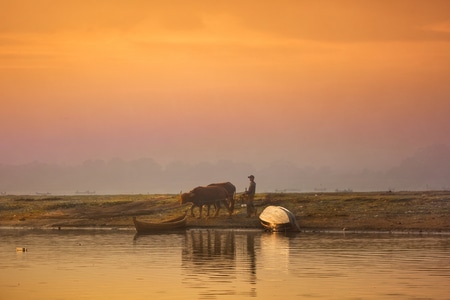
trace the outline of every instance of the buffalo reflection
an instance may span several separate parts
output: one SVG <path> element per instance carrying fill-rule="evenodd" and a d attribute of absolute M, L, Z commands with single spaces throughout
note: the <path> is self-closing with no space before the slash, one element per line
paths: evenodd
<path fill-rule="evenodd" d="M 198 297 L 203 298 L 208 298 L 219 295 L 242 295 L 256 297 L 256 268 L 255 237 L 260 232 L 251 232 L 224 230 L 188 230 L 185 236 L 185 243 L 182 252 L 182 269 L 185 275 L 183 281 L 189 288 L 193 288 L 199 292 Z M 238 278 L 243 276 L 242 269 L 249 270 L 244 273 L 245 278 Z"/>

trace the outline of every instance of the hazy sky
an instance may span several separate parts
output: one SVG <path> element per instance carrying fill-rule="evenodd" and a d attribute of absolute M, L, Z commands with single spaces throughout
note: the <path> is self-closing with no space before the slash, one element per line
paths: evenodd
<path fill-rule="evenodd" d="M 0 163 L 20 164 L 35 161 L 71 164 L 93 159 L 150 157 L 162 163 L 178 160 L 190 162 L 228 160 L 264 164 L 276 160 L 286 160 L 302 165 L 361 168 L 380 168 L 394 164 L 423 147 L 435 144 L 450 144 L 450 1 L 420 0 L 236 1 L 60 0 L 0 0 Z"/>

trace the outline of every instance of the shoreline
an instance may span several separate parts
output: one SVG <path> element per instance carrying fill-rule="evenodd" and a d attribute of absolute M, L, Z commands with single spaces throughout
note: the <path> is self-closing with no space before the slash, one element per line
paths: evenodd
<path fill-rule="evenodd" d="M 346 233 L 421 234 L 446 235 L 450 234 L 450 191 L 424 191 L 419 192 L 381 192 L 315 193 L 258 193 L 255 198 L 255 205 L 259 214 L 267 205 L 278 205 L 289 209 L 296 217 L 302 232 L 321 233 Z M 17 196 L 4 195 L 0 196 L 0 229 L 18 229 L 69 230 L 69 228 L 85 230 L 134 230 L 132 219 L 133 215 L 144 220 L 161 221 L 188 209 L 191 205 L 179 205 L 179 194 L 138 195 L 76 195 L 68 196 L 34 195 Z M 187 229 L 227 229 L 246 230 L 263 229 L 257 217 L 245 218 L 245 208 L 241 207 L 238 195 L 236 195 L 236 208 L 231 219 L 227 217 L 226 210 L 222 207 L 218 217 L 199 219 L 189 216 Z M 198 216 L 197 208 L 194 213 Z"/>
<path fill-rule="evenodd" d="M 263 233 L 265 232 L 272 234 L 285 235 L 308 234 L 319 234 L 342 235 L 382 235 L 405 236 L 450 236 L 450 231 L 444 231 L 402 230 L 404 231 L 396 230 L 389 231 L 381 230 L 335 230 L 313 229 L 302 229 L 297 232 L 287 231 L 289 232 L 271 232 L 265 231 L 262 226 L 257 228 L 222 227 L 188 227 L 178 230 L 156 232 L 152 234 L 164 234 L 173 232 L 177 233 L 180 232 L 200 230 L 215 230 L 219 231 L 224 230 L 228 230 L 242 232 L 254 231 Z M 87 227 L 83 226 L 71 227 L 64 227 L 60 229 L 53 227 L 30 227 L 8 226 L 0 226 L 0 231 L 25 231 L 48 232 L 69 232 L 82 231 L 87 233 L 92 232 L 130 232 L 139 235 L 152 235 L 150 234 L 138 234 L 134 227 L 127 226 L 125 227 Z"/>

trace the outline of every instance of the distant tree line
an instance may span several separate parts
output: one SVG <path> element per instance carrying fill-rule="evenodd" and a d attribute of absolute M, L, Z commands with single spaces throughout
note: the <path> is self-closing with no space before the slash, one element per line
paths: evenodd
<path fill-rule="evenodd" d="M 36 162 L 19 165 L 0 164 L 0 194 L 28 194 L 33 193 L 74 194 L 78 191 L 88 191 L 100 194 L 143 193 L 176 193 L 189 190 L 197 186 L 215 182 L 230 181 L 236 185 L 238 192 L 242 192 L 248 183 L 247 174 L 255 174 L 257 184 L 257 192 L 273 192 L 277 191 L 296 192 L 310 192 L 357 191 L 434 190 L 450 189 L 450 149 L 445 146 L 436 146 L 424 149 L 415 155 L 405 159 L 396 166 L 384 171 L 373 171 L 366 169 L 356 172 L 338 172 L 330 168 L 316 168 L 309 166 L 298 166 L 288 161 L 278 161 L 262 168 L 256 168 L 250 164 L 222 160 L 214 163 L 204 162 L 193 164 L 175 161 L 163 166 L 151 158 L 144 158 L 126 161 L 121 159 L 103 160 L 88 160 L 78 165 L 71 166 Z"/>

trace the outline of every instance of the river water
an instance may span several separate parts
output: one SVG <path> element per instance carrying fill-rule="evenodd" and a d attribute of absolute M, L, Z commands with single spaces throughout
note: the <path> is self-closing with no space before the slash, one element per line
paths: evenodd
<path fill-rule="evenodd" d="M 193 229 L 177 233 L 136 236 L 132 230 L 20 230 L 6 229 L 0 231 L 0 299 L 225 299 L 363 299 L 450 299 L 450 235 L 440 235 L 309 233 L 300 233 L 292 235 L 274 234 L 253 230 L 199 230 Z M 27 252 L 17 251 L 17 246 L 26 248 Z"/>

